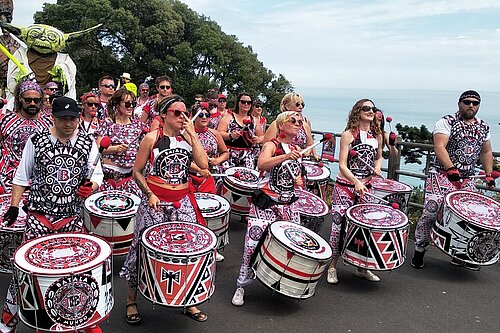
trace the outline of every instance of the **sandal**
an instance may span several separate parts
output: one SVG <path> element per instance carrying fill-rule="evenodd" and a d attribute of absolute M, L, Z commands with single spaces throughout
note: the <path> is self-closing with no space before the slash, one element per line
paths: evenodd
<path fill-rule="evenodd" d="M 186 315 L 192 319 L 198 322 L 205 322 L 208 318 L 208 317 L 204 312 L 200 311 L 193 313 L 189 312 L 191 311 L 185 310 L 184 313 Z"/>
<path fill-rule="evenodd" d="M 137 310 L 137 312 L 133 314 L 126 314 L 126 322 L 130 325 L 136 325 L 140 324 L 142 320 L 142 316 L 141 315 L 138 311 L 137 307 L 137 303 L 131 303 L 126 305 L 126 309 L 127 311 L 129 307 L 135 306 Z"/>

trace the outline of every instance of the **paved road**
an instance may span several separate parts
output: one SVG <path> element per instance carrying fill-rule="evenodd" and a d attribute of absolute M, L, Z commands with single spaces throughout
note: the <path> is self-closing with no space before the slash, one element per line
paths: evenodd
<path fill-rule="evenodd" d="M 105 332 L 288 332 L 500 332 L 500 288 L 499 283 L 500 265 L 483 267 L 478 273 L 450 265 L 448 257 L 434 247 L 427 253 L 424 270 L 416 270 L 411 267 L 408 260 L 402 267 L 392 272 L 378 273 L 382 280 L 376 284 L 353 276 L 353 267 L 339 265 L 339 285 L 328 285 L 324 279 L 320 284 L 315 297 L 299 302 L 274 294 L 257 281 L 246 289 L 247 293 L 244 307 L 235 307 L 230 304 L 240 263 L 245 226 L 235 218 L 231 221 L 230 236 L 232 241 L 225 251 L 226 260 L 217 266 L 217 288 L 212 299 L 200 307 L 210 316 L 206 323 L 198 323 L 181 314 L 180 310 L 158 306 L 154 308 L 143 298 L 139 296 L 139 305 L 145 320 L 137 329 L 127 325 L 124 319 L 126 288 L 126 283 L 117 276 L 124 258 L 118 257 L 114 263 L 115 305 L 109 320 L 101 325 Z M 3 274 L 0 278 L 0 291 L 3 296 L 10 277 Z M 18 333 L 33 332 L 23 324 L 19 324 Z M 326 238 L 330 227 L 327 221 L 323 227 L 321 234 Z M 413 246 L 409 244 L 408 258 L 413 254 Z"/>

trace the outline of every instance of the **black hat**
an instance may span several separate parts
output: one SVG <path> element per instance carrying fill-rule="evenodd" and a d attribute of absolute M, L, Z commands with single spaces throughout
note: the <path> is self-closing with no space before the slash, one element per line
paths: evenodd
<path fill-rule="evenodd" d="M 66 116 L 76 117 L 80 117 L 80 110 L 77 105 L 76 101 L 68 97 L 62 96 L 64 97 L 54 98 L 52 105 L 52 114 L 58 118 Z"/>
<path fill-rule="evenodd" d="M 470 98 L 474 98 L 478 100 L 480 103 L 481 99 L 479 93 L 473 90 L 469 90 L 464 92 L 460 95 L 459 102 L 463 100 L 463 99 Z"/>

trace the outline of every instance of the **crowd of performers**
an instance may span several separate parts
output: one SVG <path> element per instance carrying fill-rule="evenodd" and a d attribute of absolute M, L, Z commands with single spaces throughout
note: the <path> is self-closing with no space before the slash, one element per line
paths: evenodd
<path fill-rule="evenodd" d="M 126 320 L 131 325 L 140 324 L 142 317 L 137 306 L 138 264 L 137 248 L 142 232 L 150 226 L 168 221 L 178 221 L 206 225 L 195 199 L 194 192 L 220 193 L 221 177 L 213 177 L 232 167 L 256 168 L 260 173 L 259 188 L 253 193 L 241 265 L 232 302 L 236 307 L 244 304 L 245 286 L 253 281 L 252 258 L 266 228 L 276 221 L 287 221 L 300 224 L 300 217 L 296 208 L 296 189 L 304 186 L 303 158 L 319 162 L 320 158 L 314 149 L 302 151 L 313 144 L 310 119 L 303 115 L 304 101 L 298 93 L 286 93 L 280 104 L 280 113 L 267 129 L 261 101 L 246 93 L 238 94 L 233 110 L 226 107 L 227 97 L 213 90 L 190 107 L 180 96 L 172 94 L 172 83 L 169 77 L 161 76 L 155 82 L 158 94 L 151 97 L 149 84 L 140 84 L 137 95 L 126 89 L 116 89 L 112 76 L 99 79 L 99 93 L 89 92 L 81 97 L 81 112 L 75 100 L 67 97 L 59 97 L 46 104 L 44 91 L 35 82 L 25 81 L 16 87 L 14 111 L 4 110 L 0 123 L 0 140 L 3 148 L 0 168 L 3 191 L 12 194 L 10 207 L 3 217 L 3 225 L 16 222 L 23 196 L 28 195 L 24 205 L 27 215 L 23 241 L 58 232 L 86 232 L 82 220 L 82 204 L 95 191 L 120 189 L 142 198 L 137 213 L 133 240 L 120 275 L 128 281 Z M 466 91 L 459 98 L 458 111 L 440 118 L 434 130 L 436 160 L 426 182 L 425 208 L 416 230 L 415 252 L 411 263 L 414 268 L 422 268 L 425 250 L 430 241 L 430 229 L 446 193 L 456 189 L 475 190 L 474 181 L 467 177 L 475 173 L 476 160 L 480 159 L 489 185 L 494 186 L 489 126 L 476 116 L 482 99 L 476 91 Z M 372 201 L 372 179 L 381 174 L 382 150 L 386 145 L 392 153 L 396 152 L 394 138 L 389 138 L 380 123 L 385 119 L 372 100 L 362 99 L 355 103 L 348 115 L 347 123 L 340 139 L 339 170 L 335 180 L 331 209 L 333 220 L 329 241 L 334 255 L 327 272 L 327 283 L 334 284 L 338 282 L 336 267 L 340 253 L 346 210 L 353 205 Z M 13 278 L 9 288 L 0 323 L 0 332 L 13 332 L 18 322 L 17 288 Z M 208 315 L 193 305 L 185 309 L 185 314 L 197 321 L 207 321 Z M 369 281 L 380 281 L 379 277 L 369 270 L 358 268 L 354 274 Z M 86 328 L 86 332 L 100 332 L 96 325 Z M 223 255 L 217 252 L 217 261 L 223 260 Z M 45 104 L 48 111 L 41 112 Z"/>

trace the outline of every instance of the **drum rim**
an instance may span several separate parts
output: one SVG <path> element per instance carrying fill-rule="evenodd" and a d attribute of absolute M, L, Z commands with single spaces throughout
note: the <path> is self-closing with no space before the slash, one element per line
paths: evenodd
<path fill-rule="evenodd" d="M 322 198 L 315 194 L 305 190 L 301 189 L 295 189 L 295 193 L 307 193 L 307 195 L 316 197 L 322 203 L 323 203 L 326 212 L 324 214 L 320 215 L 317 214 L 313 215 L 307 213 L 300 210 L 300 206 L 296 206 L 300 214 L 303 215 L 314 217 L 323 217 L 329 214 L 329 207 L 328 205 Z"/>
<path fill-rule="evenodd" d="M 456 190 L 448 193 L 445 197 L 445 201 L 446 205 L 443 208 L 443 214 L 445 208 L 447 208 L 457 215 L 462 219 L 470 223 L 483 228 L 493 231 L 500 231 L 500 222 L 498 227 L 490 225 L 483 224 L 477 221 L 470 220 L 467 216 L 463 215 L 462 212 L 457 211 L 450 203 L 450 199 L 453 194 L 461 193 L 477 195 L 480 197 L 485 198 L 496 203 L 500 208 L 500 203 L 492 198 L 487 196 L 480 193 L 462 190 Z"/>
<path fill-rule="evenodd" d="M 392 179 L 379 177 L 372 177 L 371 183 L 372 187 L 373 188 L 385 190 L 388 190 L 385 188 L 377 187 L 377 180 L 382 180 L 396 183 L 403 184 L 404 186 L 408 188 L 408 190 L 396 190 L 392 192 L 404 193 L 409 192 L 410 194 L 413 190 L 413 187 L 403 182 L 397 181 Z"/>
<path fill-rule="evenodd" d="M 300 256 L 304 257 L 308 259 L 314 259 L 317 261 L 327 261 L 331 259 L 333 255 L 333 252 L 328 242 L 322 237 L 311 230 L 303 226 L 287 221 L 275 221 L 268 227 L 269 231 L 267 237 L 272 237 L 278 241 L 284 247 L 289 250 Z M 286 244 L 276 236 L 273 232 L 273 227 L 276 223 L 283 224 L 288 224 L 291 226 L 298 227 L 310 232 L 317 236 L 313 238 L 318 241 L 319 244 L 324 246 L 326 250 L 324 253 L 331 253 L 327 258 L 319 258 L 303 253 L 297 252 L 297 249 L 291 247 Z M 278 228 L 277 224 L 274 228 Z M 323 242 L 325 244 L 320 244 Z"/>
<path fill-rule="evenodd" d="M 15 252 L 13 257 L 14 259 L 14 267 L 26 273 L 38 276 L 63 277 L 81 273 L 87 271 L 94 269 L 102 265 L 104 262 L 112 257 L 112 246 L 105 240 L 101 237 L 95 235 L 80 233 L 57 233 L 36 238 L 25 243 L 18 247 Z M 80 237 L 84 238 L 91 239 L 100 245 L 101 250 L 101 254 L 99 255 L 91 261 L 81 266 L 71 268 L 57 269 L 41 269 L 30 264 L 25 259 L 24 255 L 27 249 L 31 247 L 33 243 L 38 243 L 55 238 Z M 22 259 L 22 263 L 19 263 L 19 259 Z M 22 258 L 17 258 L 22 255 Z M 28 264 L 31 267 L 27 267 Z"/>
<path fill-rule="evenodd" d="M 354 224 L 365 228 L 371 230 L 396 230 L 408 228 L 409 224 L 409 220 L 407 216 L 403 212 L 398 209 L 396 209 L 386 205 L 370 203 L 362 203 L 364 204 L 360 204 L 354 205 L 348 208 L 345 213 L 346 217 L 346 221 L 351 220 Z M 396 214 L 400 214 L 406 219 L 406 223 L 402 225 L 401 224 L 392 226 L 371 226 L 364 224 L 356 223 L 358 222 L 351 218 L 352 214 L 351 213 L 352 209 L 356 208 L 358 206 L 376 206 L 387 207 L 399 213 Z"/>
<path fill-rule="evenodd" d="M 183 258 L 190 257 L 199 257 L 204 255 L 217 248 L 217 236 L 213 231 L 206 227 L 200 224 L 187 222 L 177 221 L 168 221 L 170 222 L 165 222 L 157 224 L 150 226 L 143 230 L 140 239 L 139 243 L 143 245 L 147 249 L 156 253 L 160 253 L 167 256 L 174 257 L 179 257 Z M 203 250 L 200 250 L 196 252 L 187 254 L 188 253 L 172 253 L 163 251 L 152 247 L 149 242 L 146 242 L 146 237 L 147 231 L 155 227 L 162 225 L 166 225 L 167 224 L 178 224 L 195 225 L 204 229 L 210 233 L 212 237 L 212 242 L 209 247 Z"/>
<path fill-rule="evenodd" d="M 302 161 L 302 164 L 307 164 L 316 166 L 324 171 L 324 174 L 327 176 L 319 176 L 307 177 L 306 175 L 306 179 L 312 181 L 318 181 L 327 180 L 330 178 L 331 174 L 331 172 L 329 168 L 327 168 L 324 164 L 322 167 L 318 166 L 316 162 L 310 161 Z"/>
<path fill-rule="evenodd" d="M 229 167 L 223 174 L 232 175 L 237 171 L 231 173 L 230 171 L 233 170 L 243 169 L 249 171 L 257 177 L 257 181 L 255 185 L 252 183 L 248 183 L 238 182 L 234 181 L 233 177 L 223 177 L 223 184 L 228 184 L 233 185 L 236 187 L 242 187 L 242 185 L 251 184 L 255 186 L 245 186 L 246 189 L 249 189 L 254 190 L 259 188 L 258 181 L 260 177 L 260 173 L 256 170 L 244 167 Z"/>
<path fill-rule="evenodd" d="M 201 212 L 203 217 L 207 219 L 214 218 L 218 218 L 222 217 L 226 215 L 231 211 L 231 207 L 229 201 L 225 198 L 222 196 L 216 194 L 210 193 L 200 192 L 196 192 L 195 194 L 194 192 L 195 198 L 196 200 L 197 198 L 197 194 L 198 196 L 203 195 L 205 195 L 213 198 L 220 202 L 222 201 L 222 207 L 227 207 L 227 210 L 223 210 L 215 212 L 206 215 L 205 216 L 200 206 L 200 210 Z M 221 199 L 223 200 L 218 200 Z"/>
<path fill-rule="evenodd" d="M 121 190 L 107 190 L 95 193 L 90 196 L 85 200 L 84 205 L 85 211 L 89 213 L 90 215 L 102 218 L 108 218 L 113 220 L 126 218 L 130 217 L 134 217 L 137 213 L 137 211 L 141 202 L 141 198 L 135 194 Z M 94 205 L 95 200 L 103 195 L 112 193 L 110 194 L 116 193 L 129 195 L 132 200 L 134 204 L 130 210 L 134 210 L 128 214 L 124 214 L 120 215 L 120 212 L 106 212 L 98 207 Z M 96 210 L 90 209 L 91 203 Z M 100 212 L 96 212 L 97 209 Z M 99 213 L 104 212 L 106 213 Z"/>

